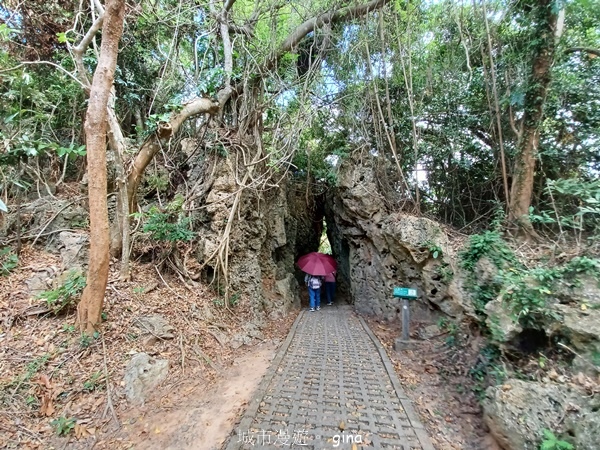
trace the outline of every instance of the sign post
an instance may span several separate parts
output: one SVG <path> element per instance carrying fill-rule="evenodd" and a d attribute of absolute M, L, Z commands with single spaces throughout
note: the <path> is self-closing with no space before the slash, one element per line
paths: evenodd
<path fill-rule="evenodd" d="M 405 349 L 409 347 L 410 338 L 409 334 L 410 320 L 410 315 L 409 300 L 417 300 L 417 289 L 413 288 L 395 287 L 393 291 L 393 297 L 402 299 L 402 335 L 400 339 L 397 339 L 394 346 L 395 350 Z"/>

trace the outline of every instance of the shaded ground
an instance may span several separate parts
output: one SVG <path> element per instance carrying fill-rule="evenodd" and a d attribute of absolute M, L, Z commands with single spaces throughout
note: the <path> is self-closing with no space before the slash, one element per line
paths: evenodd
<path fill-rule="evenodd" d="M 472 391 L 478 388 L 469 374 L 470 369 L 476 360 L 482 343 L 480 339 L 466 334 L 459 337 L 468 340 L 459 348 L 453 344 L 459 330 L 446 331 L 438 328 L 429 323 L 417 322 L 411 323 L 411 338 L 415 341 L 414 349 L 397 352 L 393 349 L 394 340 L 401 334 L 401 324 L 397 321 L 385 322 L 367 317 L 367 322 L 386 350 L 393 364 L 400 381 L 408 396 L 412 401 L 437 450 L 500 450 L 494 440 L 486 433 L 482 418 L 482 412 L 477 397 Z"/>
<path fill-rule="evenodd" d="M 117 281 L 116 264 L 111 269 L 105 304 L 106 319 L 102 334 L 90 339 L 83 339 L 76 329 L 74 311 L 57 316 L 47 314 L 27 316 L 23 313 L 42 302 L 29 293 L 25 281 L 39 269 L 60 266 L 58 257 L 26 247 L 21 256 L 19 267 L 8 276 L 0 278 L 0 442 L 7 448 L 105 448 L 110 449 L 131 448 L 133 442 L 154 442 L 148 438 L 151 432 L 158 435 L 204 422 L 196 437 L 217 442 L 226 435 L 225 429 L 261 377 L 278 342 L 286 335 L 294 315 L 271 324 L 243 347 L 234 337 L 242 335 L 253 315 L 244 299 L 229 312 L 219 301 L 218 295 L 205 286 L 186 287 L 178 279 L 164 275 L 160 277 L 152 264 L 133 264 L 133 282 L 124 283 Z M 143 408 L 130 408 L 125 399 L 122 380 L 126 366 L 132 355 L 143 350 L 157 358 L 168 359 L 170 368 L 168 377 L 156 390 Z M 174 329 L 173 338 L 146 344 L 139 328 L 134 325 L 136 317 L 161 314 Z M 156 428 L 159 415 L 168 419 L 171 425 Z M 215 414 L 220 414 L 219 420 L 206 420 Z M 184 424 L 180 419 L 184 414 L 189 420 Z M 118 429 L 117 422 L 124 424 L 122 431 Z"/>
<path fill-rule="evenodd" d="M 230 312 L 221 306 L 215 293 L 206 287 L 187 288 L 177 279 L 166 276 L 162 280 L 151 264 L 134 264 L 134 281 L 121 284 L 112 268 L 106 303 L 106 319 L 103 336 L 85 343 L 73 326 L 75 317 L 73 311 L 61 316 L 23 316 L 23 311 L 40 302 L 28 293 L 25 282 L 37 269 L 61 265 L 58 257 L 25 247 L 18 269 L 0 282 L 0 440 L 6 448 L 132 448 L 217 448 L 232 430 L 296 315 L 271 323 L 252 344 L 233 350 L 232 337 L 241 332 L 252 316 L 244 300 Z M 471 391 L 473 381 L 468 372 L 479 352 L 480 340 L 466 335 L 460 349 L 448 344 L 456 336 L 444 329 L 426 339 L 418 339 L 429 323 L 413 324 L 413 337 L 419 341 L 415 350 L 398 354 L 392 350 L 392 342 L 400 332 L 399 323 L 368 320 L 370 327 L 383 343 L 407 395 L 413 402 L 437 449 L 496 449 L 485 434 L 476 397 Z M 170 361 L 169 376 L 142 408 L 130 408 L 124 398 L 122 380 L 127 361 L 139 350 Z M 134 323 L 136 316 L 162 314 L 174 328 L 174 338 L 145 346 Z M 57 422 L 73 420 L 66 437 L 57 437 Z M 303 288 L 302 295 L 304 308 L 307 294 Z M 110 404 L 121 426 L 117 427 Z M 107 383 L 112 394 L 107 395 Z"/>

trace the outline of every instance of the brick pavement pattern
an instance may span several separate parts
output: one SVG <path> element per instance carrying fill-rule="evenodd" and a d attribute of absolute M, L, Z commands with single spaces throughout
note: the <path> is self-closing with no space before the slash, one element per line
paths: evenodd
<path fill-rule="evenodd" d="M 365 448 L 411 450 L 434 450 L 426 432 L 414 413 L 410 401 L 404 393 L 384 349 L 363 320 L 354 313 L 350 307 L 326 307 L 319 311 L 313 312 L 303 311 L 296 320 L 289 335 L 279 351 L 240 423 L 225 446 L 226 450 L 273 449 L 300 449 Z"/>

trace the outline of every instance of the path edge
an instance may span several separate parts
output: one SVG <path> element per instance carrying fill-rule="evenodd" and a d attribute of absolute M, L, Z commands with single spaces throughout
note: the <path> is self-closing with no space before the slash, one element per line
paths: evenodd
<path fill-rule="evenodd" d="M 241 419 L 237 425 L 238 430 L 248 430 L 263 398 L 269 385 L 276 374 L 276 371 L 285 355 L 286 354 L 295 334 L 300 321 L 306 312 L 302 310 L 295 320 L 290 330 L 286 339 L 274 358 L 271 363 L 267 371 L 260 382 Z M 236 450 L 240 448 L 240 442 L 235 442 L 235 429 L 233 429 L 226 440 L 227 445 L 221 448 L 225 450 Z"/>
<path fill-rule="evenodd" d="M 356 314 L 364 329 L 367 333 L 376 347 L 382 361 L 390 379 L 397 396 L 415 432 L 423 450 L 435 450 L 425 428 L 422 423 L 418 418 L 412 405 L 411 400 L 407 397 L 403 388 L 402 388 L 396 373 L 388 356 L 380 341 L 374 334 L 364 319 L 360 315 Z"/>

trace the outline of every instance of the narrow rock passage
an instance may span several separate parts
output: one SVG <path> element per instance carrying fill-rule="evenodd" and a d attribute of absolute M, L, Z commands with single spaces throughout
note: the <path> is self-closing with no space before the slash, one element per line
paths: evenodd
<path fill-rule="evenodd" d="M 291 448 L 306 449 L 357 448 L 415 450 L 434 450 L 425 430 L 416 417 L 408 399 L 401 388 L 387 355 L 364 321 L 353 312 L 350 306 L 330 307 L 325 306 L 321 311 L 301 313 L 249 406 L 239 425 L 226 446 L 226 450 Z"/>

